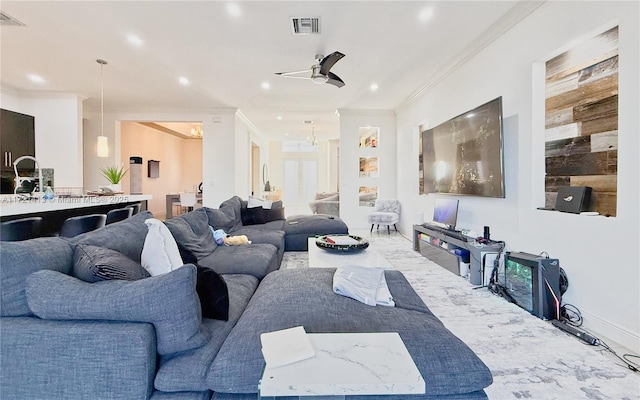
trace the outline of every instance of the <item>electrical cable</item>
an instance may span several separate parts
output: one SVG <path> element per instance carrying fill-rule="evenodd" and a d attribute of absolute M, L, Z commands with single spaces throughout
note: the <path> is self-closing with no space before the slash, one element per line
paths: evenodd
<path fill-rule="evenodd" d="M 640 364 L 631 361 L 626 358 L 631 357 L 640 358 L 640 356 L 631 354 L 624 354 L 622 357 L 615 352 L 612 348 L 603 341 L 597 337 L 597 345 L 603 347 L 605 351 L 609 352 L 615 356 L 618 359 L 624 363 L 627 368 L 636 373 L 640 373 Z"/>
<path fill-rule="evenodd" d="M 581 313 L 578 308 L 571 304 L 563 304 L 560 310 L 561 320 L 572 326 L 576 327 L 580 327 L 583 323 L 583 319 Z"/>

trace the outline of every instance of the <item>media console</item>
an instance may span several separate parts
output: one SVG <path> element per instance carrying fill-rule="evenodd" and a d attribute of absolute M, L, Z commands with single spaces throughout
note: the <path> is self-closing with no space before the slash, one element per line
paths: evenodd
<path fill-rule="evenodd" d="M 503 244 L 492 242 L 484 244 L 473 242 L 468 242 L 452 236 L 447 235 L 445 231 L 438 230 L 429 228 L 422 225 L 413 225 L 413 248 L 429 259 L 456 275 L 460 275 L 460 257 L 454 253 L 458 249 L 468 250 L 470 254 L 470 266 L 469 279 L 472 284 L 477 285 L 486 285 L 485 278 L 493 270 L 493 262 L 503 247 Z"/>

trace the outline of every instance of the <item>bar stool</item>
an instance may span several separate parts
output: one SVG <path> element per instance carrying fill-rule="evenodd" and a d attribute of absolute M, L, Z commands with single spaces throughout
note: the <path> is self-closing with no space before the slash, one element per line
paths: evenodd
<path fill-rule="evenodd" d="M 116 209 L 108 211 L 106 215 L 106 225 L 124 220 L 132 216 L 133 214 L 133 207 L 126 207 L 124 208 Z"/>
<path fill-rule="evenodd" d="M 43 218 L 41 217 L 30 217 L 3 222 L 0 225 L 0 241 L 20 241 L 35 238 L 39 236 L 41 222 Z"/>
<path fill-rule="evenodd" d="M 128 207 L 132 209 L 132 215 L 135 215 L 139 213 L 140 211 L 141 205 L 140 203 L 136 203 L 129 206 Z"/>
<path fill-rule="evenodd" d="M 61 236 L 70 238 L 105 226 L 106 220 L 106 214 L 93 214 L 87 215 L 72 217 L 65 220 L 60 230 L 59 236 Z"/>

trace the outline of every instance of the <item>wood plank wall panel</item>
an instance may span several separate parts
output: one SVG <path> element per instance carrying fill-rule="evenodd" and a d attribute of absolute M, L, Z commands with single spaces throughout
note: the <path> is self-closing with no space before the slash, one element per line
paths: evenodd
<path fill-rule="evenodd" d="M 554 207 L 558 188 L 562 186 L 588 186 L 592 188 L 591 211 L 597 211 L 604 215 L 615 216 L 617 199 L 618 97 L 618 26 L 546 62 L 545 125 L 545 207 Z"/>

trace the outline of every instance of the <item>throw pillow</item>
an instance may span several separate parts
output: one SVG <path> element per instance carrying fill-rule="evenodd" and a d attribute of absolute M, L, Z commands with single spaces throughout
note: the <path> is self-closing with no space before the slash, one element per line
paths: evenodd
<path fill-rule="evenodd" d="M 250 208 L 261 207 L 265 209 L 271 209 L 272 207 L 272 201 L 270 201 L 258 198 L 251 196 L 249 196 L 248 201 L 247 208 Z"/>
<path fill-rule="evenodd" d="M 68 320 L 99 320 L 145 322 L 153 324 L 156 330 L 158 354 L 166 355 L 204 346 L 208 341 L 207 333 L 201 325 L 201 310 L 195 289 L 197 276 L 195 267 L 190 264 L 166 274 L 136 281 L 128 281 L 114 280 L 95 283 L 88 283 L 62 273 L 49 270 L 42 270 L 30 275 L 26 282 L 26 293 L 28 305 L 34 314 L 43 319 Z"/>
<path fill-rule="evenodd" d="M 217 247 L 208 225 L 208 218 L 206 210 L 200 208 L 193 211 L 168 220 L 165 223 L 177 243 L 188 249 L 199 259 L 209 256 Z M 182 262 L 186 263 L 184 258 Z"/>
<path fill-rule="evenodd" d="M 197 266 L 197 281 L 196 288 L 200 301 L 203 318 L 207 318 L 227 321 L 229 313 L 229 302 L 228 289 L 226 283 L 222 277 L 211 268 Z"/>
<path fill-rule="evenodd" d="M 149 272 L 151 276 L 155 276 L 167 273 L 183 265 L 178 248 L 177 244 L 171 233 L 164 223 L 154 218 L 145 220 L 148 230 L 144 243 L 141 256 L 141 265 Z"/>
<path fill-rule="evenodd" d="M 150 277 L 150 273 L 139 264 L 120 253 L 111 249 L 88 245 L 79 244 L 75 247 L 74 254 L 73 276 L 87 282 L 94 282 L 117 279 L 132 281 Z"/>
<path fill-rule="evenodd" d="M 278 220 L 285 220 L 284 208 L 280 208 L 264 209 L 260 207 L 256 208 L 248 208 L 243 210 L 241 216 L 243 225 L 249 225 L 264 224 L 271 221 Z"/>
<path fill-rule="evenodd" d="M 229 303 L 228 289 L 226 283 L 220 275 L 216 273 L 213 269 L 197 265 L 197 258 L 187 249 L 178 243 L 180 254 L 185 264 L 194 264 L 197 268 L 197 278 L 196 291 L 200 301 L 202 316 L 206 318 L 228 321 Z"/>

